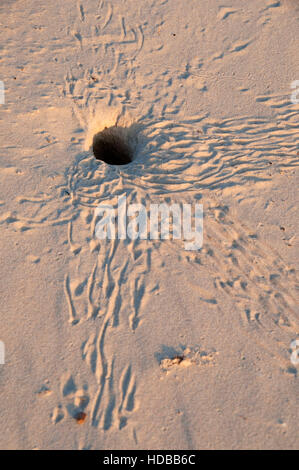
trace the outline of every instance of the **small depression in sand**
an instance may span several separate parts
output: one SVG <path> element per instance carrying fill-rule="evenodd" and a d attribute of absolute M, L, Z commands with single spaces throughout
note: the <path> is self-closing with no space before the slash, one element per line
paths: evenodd
<path fill-rule="evenodd" d="M 133 150 L 126 136 L 125 129 L 117 126 L 112 126 L 101 131 L 94 135 L 93 140 L 92 146 L 94 157 L 99 160 L 111 165 L 117 165 L 115 166 L 130 164 L 133 160 Z"/>

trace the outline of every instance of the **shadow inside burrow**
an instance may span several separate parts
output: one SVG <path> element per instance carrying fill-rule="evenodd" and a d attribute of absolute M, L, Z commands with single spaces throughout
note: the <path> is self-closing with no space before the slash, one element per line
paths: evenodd
<path fill-rule="evenodd" d="M 140 147 L 141 141 L 144 141 L 144 137 L 142 133 L 143 126 L 139 123 L 134 123 L 130 126 L 126 127 L 115 125 L 105 128 L 93 136 L 92 149 L 93 154 L 96 160 L 100 161 L 112 166 L 120 166 L 129 165 L 138 158 L 138 148 Z"/>
<path fill-rule="evenodd" d="M 94 136 L 93 140 L 92 149 L 94 157 L 98 160 L 105 162 L 106 164 L 120 166 L 128 164 L 132 162 L 133 158 L 133 150 L 131 147 L 130 142 L 127 141 L 122 134 L 124 134 L 124 129 L 114 126 L 109 128 L 105 127 L 105 129 Z"/>

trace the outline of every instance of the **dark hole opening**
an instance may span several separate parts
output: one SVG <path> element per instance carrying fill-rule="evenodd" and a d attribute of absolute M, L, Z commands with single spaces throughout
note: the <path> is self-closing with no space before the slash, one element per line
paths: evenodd
<path fill-rule="evenodd" d="M 100 132 L 95 135 L 93 139 L 93 143 L 92 147 L 95 158 L 104 162 L 111 165 L 125 165 L 132 162 L 133 158 L 133 154 L 129 144 L 123 136 L 121 132 L 121 128 L 115 126 L 107 128 Z"/>

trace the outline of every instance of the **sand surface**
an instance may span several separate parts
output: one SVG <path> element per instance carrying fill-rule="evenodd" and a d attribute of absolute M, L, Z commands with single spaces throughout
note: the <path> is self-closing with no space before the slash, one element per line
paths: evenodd
<path fill-rule="evenodd" d="M 0 366 L 0 449 L 298 449 L 298 366 L 291 361 L 291 342 L 298 338 L 298 201 L 299 105 L 291 98 L 293 81 L 299 80 L 299 3 L 295 0 L 231 0 L 225 3 L 219 0 L 78 0 L 13 0 L 0 2 L 1 37 L 0 78 L 5 86 L 5 104 L 0 105 L 1 160 L 0 165 L 0 206 L 1 250 L 0 290 L 1 306 L 0 340 L 5 344 L 5 364 Z M 112 203 L 125 193 L 128 203 L 203 203 L 204 219 L 203 247 L 197 251 L 186 251 L 182 240 L 96 240 L 95 235 L 96 207 L 104 201 Z M 129 132 L 136 145 L 134 163 L 116 168 L 94 160 L 90 147 L 94 133 L 117 122 Z"/>

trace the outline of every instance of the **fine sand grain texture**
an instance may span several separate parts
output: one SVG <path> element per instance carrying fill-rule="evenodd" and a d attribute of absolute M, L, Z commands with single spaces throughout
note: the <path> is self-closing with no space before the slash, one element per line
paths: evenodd
<path fill-rule="evenodd" d="M 5 345 L 5 364 L 0 366 L 0 444 L 3 449 L 298 449 L 298 364 L 290 359 L 299 338 L 298 299 L 298 208 L 299 94 L 291 86 L 299 77 L 299 3 L 295 0 L 232 0 L 226 4 L 219 0 L 94 0 L 76 1 L 17 0 L 0 2 L 1 37 L 0 78 L 5 87 L 5 103 L 0 105 L 1 132 L 0 195 L 1 257 L 0 283 L 1 307 L 0 339 Z M 195 251 L 186 251 L 184 240 L 116 239 L 99 240 L 95 236 L 98 204 L 115 205 L 124 194 L 128 204 L 202 204 L 204 216 L 203 246 Z M 124 149 L 132 150 L 133 162 L 115 167 L 94 158 L 92 147 L 94 135 L 105 130 L 116 127 Z"/>

